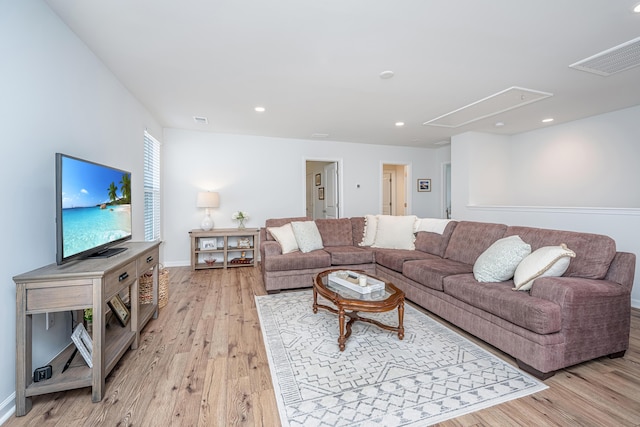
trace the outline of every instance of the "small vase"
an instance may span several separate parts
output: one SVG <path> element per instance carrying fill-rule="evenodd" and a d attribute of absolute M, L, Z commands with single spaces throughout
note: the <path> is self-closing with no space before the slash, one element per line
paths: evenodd
<path fill-rule="evenodd" d="M 242 219 L 237 220 L 239 221 L 238 225 L 238 229 L 244 229 L 246 228 L 244 222 L 246 220 Z"/>

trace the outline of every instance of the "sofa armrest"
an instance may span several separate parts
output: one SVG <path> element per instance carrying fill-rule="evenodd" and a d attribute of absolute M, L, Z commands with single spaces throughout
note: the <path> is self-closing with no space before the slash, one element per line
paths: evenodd
<path fill-rule="evenodd" d="M 625 252 L 617 252 L 608 269 L 605 279 L 618 283 L 626 288 L 627 288 L 630 293 L 634 282 L 635 267 L 636 265 L 636 254 Z"/>
<path fill-rule="evenodd" d="M 282 255 L 282 249 L 279 243 L 275 241 L 265 241 L 261 243 L 261 255 L 264 260 L 264 257 L 279 255 Z"/>
<path fill-rule="evenodd" d="M 561 332 L 565 335 L 567 352 L 572 353 L 565 356 L 570 363 L 576 363 L 592 358 L 627 350 L 629 343 L 630 319 L 631 304 L 630 288 L 609 280 L 602 280 L 571 277 L 546 277 L 536 279 L 531 290 L 531 296 L 552 301 L 560 305 L 562 315 Z"/>

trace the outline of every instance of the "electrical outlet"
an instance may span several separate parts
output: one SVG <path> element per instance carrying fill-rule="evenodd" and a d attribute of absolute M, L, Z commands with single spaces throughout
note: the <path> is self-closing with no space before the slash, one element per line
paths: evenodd
<path fill-rule="evenodd" d="M 45 312 L 45 325 L 47 331 L 55 325 L 55 317 L 53 312 L 51 313 L 47 312 L 46 314 Z"/>

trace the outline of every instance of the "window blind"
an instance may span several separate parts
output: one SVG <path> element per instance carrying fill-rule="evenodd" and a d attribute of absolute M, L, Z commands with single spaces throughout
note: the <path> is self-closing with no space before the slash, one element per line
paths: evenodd
<path fill-rule="evenodd" d="M 144 233 L 146 241 L 160 240 L 160 143 L 145 130 L 144 137 Z"/>

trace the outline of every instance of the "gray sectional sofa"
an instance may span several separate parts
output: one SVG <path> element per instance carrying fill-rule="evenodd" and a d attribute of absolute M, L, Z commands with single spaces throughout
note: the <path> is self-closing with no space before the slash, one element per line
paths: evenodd
<path fill-rule="evenodd" d="M 283 254 L 278 243 L 268 231 L 268 227 L 278 227 L 293 221 L 308 221 L 308 218 L 291 218 L 269 219 L 261 230 L 260 249 L 262 274 L 266 290 L 272 292 L 288 289 L 310 287 L 316 274 L 330 268 L 359 269 L 391 282 L 405 292 L 407 299 L 514 357 L 520 368 L 542 379 L 552 376 L 557 370 L 602 356 L 622 357 L 629 346 L 630 316 L 630 298 L 635 272 L 635 254 L 616 251 L 615 241 L 604 235 L 465 221 L 450 221 L 441 233 L 418 231 L 415 236 L 415 249 L 390 249 L 361 246 L 366 220 L 362 217 L 315 220 L 324 248 L 305 253 L 299 251 Z M 543 277 L 536 279 L 530 291 L 513 291 L 513 280 L 492 283 L 478 282 L 473 273 L 474 263 L 483 252 L 499 239 L 516 235 L 530 245 L 532 251 L 544 246 L 566 244 L 575 254 L 562 277 Z"/>

